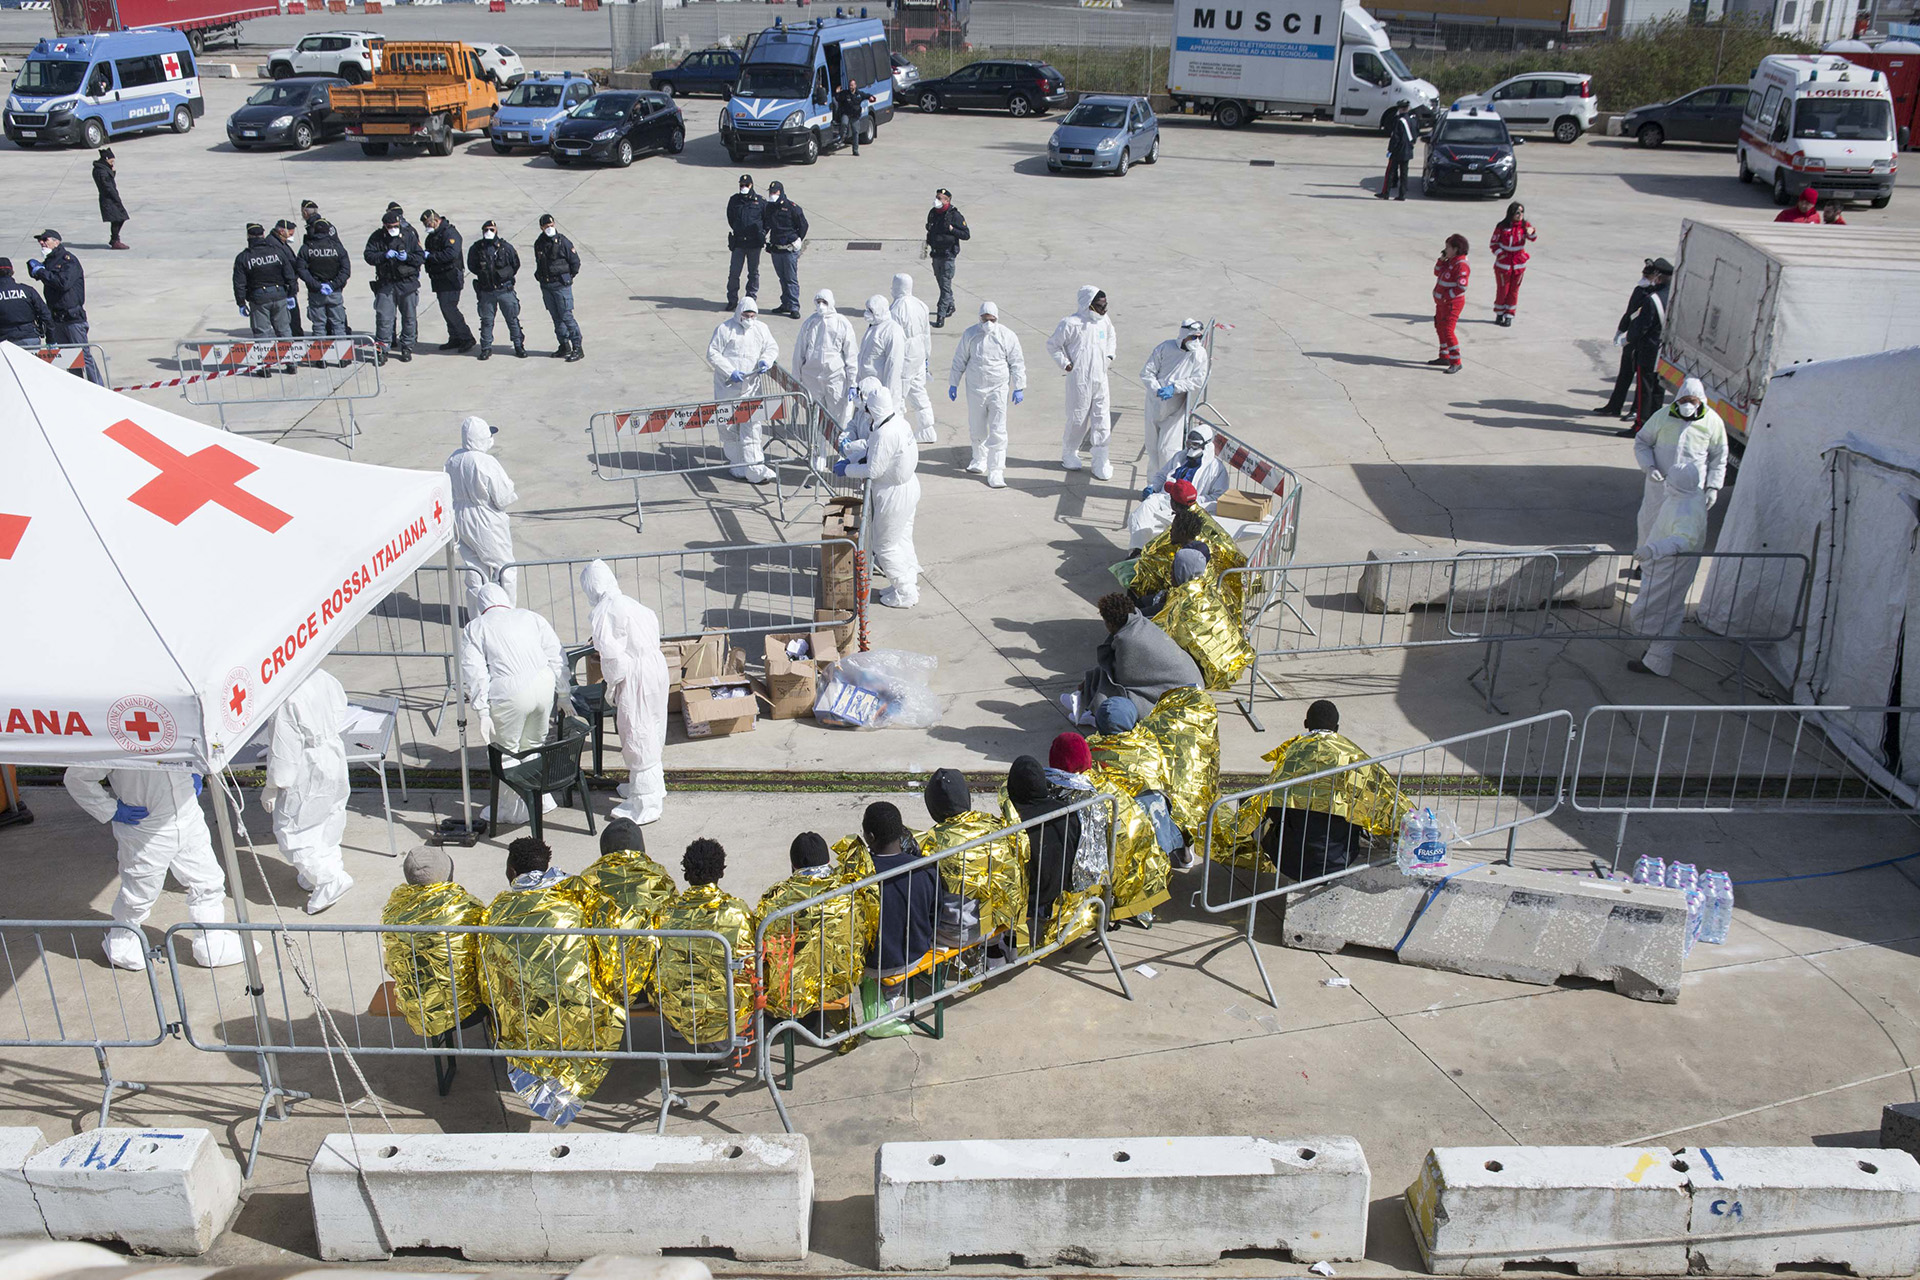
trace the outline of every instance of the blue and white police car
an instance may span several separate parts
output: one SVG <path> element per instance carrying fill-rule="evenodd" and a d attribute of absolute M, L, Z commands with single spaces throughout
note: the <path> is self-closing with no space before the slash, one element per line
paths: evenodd
<path fill-rule="evenodd" d="M 594 95 L 595 86 L 587 76 L 574 72 L 534 72 L 504 96 L 488 132 L 495 152 L 506 154 L 516 147 L 528 147 L 544 151 L 552 140 L 554 126 L 574 108 Z"/>
<path fill-rule="evenodd" d="M 206 110 L 188 37 L 177 29 L 163 28 L 45 38 L 32 49 L 14 83 L 4 111 L 4 136 L 22 148 L 44 143 L 99 148 L 112 138 L 161 129 L 186 133 Z"/>

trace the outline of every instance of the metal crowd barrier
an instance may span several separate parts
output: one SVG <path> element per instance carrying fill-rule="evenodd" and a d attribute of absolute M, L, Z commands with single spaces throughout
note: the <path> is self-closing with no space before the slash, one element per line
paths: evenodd
<path fill-rule="evenodd" d="M 870 495 L 869 480 L 834 475 L 832 465 L 838 456 L 837 439 L 840 426 L 827 406 L 817 403 L 796 376 L 783 366 L 776 364 L 764 377 L 785 392 L 806 397 L 808 415 L 789 420 L 791 446 L 806 457 L 810 471 L 796 493 L 815 495 L 798 510 L 804 511 L 835 497 L 857 497 L 863 500 Z M 863 521 L 861 544 L 865 548 Z"/>
<path fill-rule="evenodd" d="M 189 339 L 176 343 L 176 378 L 152 385 L 161 386 L 177 381 L 189 405 L 215 407 L 221 427 L 228 427 L 228 410 L 285 404 L 329 403 L 341 406 L 345 419 L 343 433 L 337 437 L 352 455 L 359 430 L 354 403 L 380 395 L 382 355 L 374 338 L 363 333 L 343 336 L 253 340 Z"/>
<path fill-rule="evenodd" d="M 1279 1003 L 1252 936 L 1260 904 L 1394 860 L 1399 819 L 1408 811 L 1431 807 L 1452 819 L 1463 843 L 1505 833 L 1504 862 L 1511 866 L 1518 829 L 1554 815 L 1566 791 L 1573 736 L 1573 713 L 1563 710 L 1384 754 L 1340 767 L 1220 796 L 1208 813 L 1201 887 L 1195 900 L 1210 915 L 1245 910 L 1244 930 L 1209 951 L 1201 963 L 1242 942 L 1248 947 L 1272 1004 Z M 1393 832 L 1369 835 L 1359 814 L 1339 828 L 1325 822 L 1328 802 L 1352 775 L 1378 769 L 1371 793 L 1385 798 L 1387 807 L 1372 818 Z M 1265 796 L 1268 817 L 1300 813 L 1290 826 L 1282 822 L 1274 855 L 1233 857 L 1233 823 L 1242 805 Z M 1249 834 L 1258 842 L 1265 827 Z"/>
<path fill-rule="evenodd" d="M 590 467 L 596 480 L 632 485 L 637 532 L 644 528 L 642 481 L 725 472 L 738 465 L 727 458 L 720 432 L 722 427 L 743 427 L 758 419 L 765 427 L 762 445 L 765 465 L 773 472 L 776 503 L 782 523 L 786 521 L 786 491 L 781 468 L 798 463 L 812 474 L 816 469 L 809 448 L 815 417 L 812 399 L 801 391 L 593 413 L 587 428 Z"/>
<path fill-rule="evenodd" d="M 1576 812 L 1620 815 L 1612 864 L 1618 869 L 1629 817 L 1635 814 L 1887 815 L 1911 812 L 1914 788 L 1889 772 L 1889 760 L 1910 758 L 1920 707 L 1745 706 L 1713 707 L 1601 705 L 1590 709 L 1583 718 L 1570 798 Z"/>
<path fill-rule="evenodd" d="M 983 964 L 945 978 L 943 970 L 959 953 L 997 936 L 1012 942 L 1004 933 L 943 941 L 938 934 L 933 947 L 905 975 L 888 973 L 889 980 L 898 980 L 902 993 L 897 1004 L 889 1002 L 875 1017 L 866 1017 L 857 988 L 846 1001 L 844 1027 L 831 1033 L 810 1017 L 783 1019 L 765 1027 L 759 1043 L 760 1072 L 787 1132 L 794 1129 L 774 1074 L 771 1045 L 782 1036 L 797 1036 L 815 1048 L 834 1048 L 889 1022 L 916 1020 L 919 1014 L 966 995 L 992 977 L 1014 971 L 1052 955 L 1079 941 L 1079 935 L 1035 946 L 1046 922 L 1038 919 L 1031 892 L 1025 908 L 1029 942 L 1026 951 L 1015 950 L 1010 962 L 990 967 Z M 841 886 L 774 912 L 760 923 L 755 946 L 762 968 L 762 989 L 769 989 L 764 978 L 768 935 L 793 918 L 813 911 L 833 899 L 848 898 L 850 920 L 860 919 L 860 894 L 884 894 L 885 883 L 909 875 L 932 876 L 936 908 L 943 896 L 939 865 L 976 849 L 1074 813 L 1105 807 L 1108 834 L 1103 891 L 1111 891 L 1117 799 L 1105 793 L 1096 793 L 1043 816 L 1004 827 L 930 857 L 924 857 Z M 1086 902 L 1094 917 L 1093 930 L 1125 998 L 1132 999 L 1122 968 L 1107 940 L 1108 897 L 1095 895 Z M 826 912 L 817 912 L 813 952 L 824 959 L 827 924 Z M 917 999 L 911 994 L 911 977 L 934 974 L 931 991 Z M 883 904 L 878 929 L 894 927 Z M 961 898 L 978 898 L 963 877 Z M 904 941 L 912 921 L 903 918 L 899 923 Z M 991 857 L 983 873 L 991 880 Z M 879 976 L 869 967 L 868 977 Z"/>
<path fill-rule="evenodd" d="M 160 957 L 156 948 L 149 966 L 138 974 L 106 964 L 102 947 L 110 931 L 137 932 L 107 921 L 8 921 L 0 922 L 0 962 L 6 966 L 6 989 L 0 1000 L 0 1047 L 15 1049 L 90 1048 L 94 1054 L 102 1086 L 98 1125 L 107 1126 L 115 1091 L 143 1092 L 148 1086 L 114 1077 L 107 1050 L 156 1047 L 168 1036 L 169 1024 L 155 967 Z"/>
<path fill-rule="evenodd" d="M 77 377 L 88 378 L 90 363 L 94 376 L 91 380 L 103 386 L 112 386 L 106 351 L 99 344 L 87 343 L 66 345 L 49 345 L 30 349 L 40 359 Z"/>
<path fill-rule="evenodd" d="M 1247 557 L 1249 565 L 1289 565 L 1296 551 L 1303 483 L 1297 473 L 1273 460 L 1232 433 L 1230 423 L 1216 407 L 1202 401 L 1189 414 L 1189 420 L 1214 432 L 1213 449 L 1235 476 L 1236 491 L 1250 496 L 1270 498 L 1272 511 Z M 1256 603 L 1256 597 L 1250 593 L 1247 598 L 1250 610 Z M 1248 583 L 1250 589 L 1262 584 Z"/>
<path fill-rule="evenodd" d="M 590 643 L 590 605 L 579 582 L 581 570 L 598 557 L 612 569 L 625 593 L 656 610 L 663 639 L 695 638 L 710 630 L 737 636 L 839 625 L 857 620 L 864 630 L 866 601 L 861 594 L 853 610 L 824 611 L 817 608 L 823 568 L 841 556 L 853 559 L 858 548 L 850 539 L 833 539 L 809 542 L 757 544 L 697 549 L 516 562 L 502 568 L 517 572 L 518 604 L 543 615 L 553 625 L 564 647 Z"/>
<path fill-rule="evenodd" d="M 454 697 L 454 663 L 457 659 L 461 611 L 465 598 L 465 571 L 449 571 L 445 565 L 436 563 L 418 566 L 405 585 L 386 595 L 330 652 L 329 657 L 392 658 L 401 690 L 407 689 L 406 671 L 400 660 L 427 660 L 440 664 L 438 701 L 426 718 L 437 733 L 439 719 Z"/>

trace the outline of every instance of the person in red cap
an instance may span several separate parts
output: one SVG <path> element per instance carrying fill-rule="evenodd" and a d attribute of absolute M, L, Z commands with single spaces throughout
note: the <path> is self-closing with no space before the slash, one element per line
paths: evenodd
<path fill-rule="evenodd" d="M 1449 236 L 1444 249 L 1434 266 L 1435 285 L 1432 294 L 1435 305 L 1435 323 L 1440 353 L 1429 365 L 1444 366 L 1448 374 L 1457 373 L 1462 367 L 1456 327 L 1464 307 L 1470 272 L 1467 256 L 1469 248 L 1466 238 L 1458 233 Z"/>
<path fill-rule="evenodd" d="M 1794 205 L 1781 211 L 1775 218 L 1776 223 L 1785 223 L 1820 224 L 1822 220 L 1819 211 L 1819 192 L 1810 186 L 1803 189 Z"/>
<path fill-rule="evenodd" d="M 1085 737 L 1075 732 L 1064 732 L 1056 736 L 1050 747 L 1049 765 L 1052 769 L 1069 774 L 1083 774 L 1092 768 L 1091 750 Z"/>

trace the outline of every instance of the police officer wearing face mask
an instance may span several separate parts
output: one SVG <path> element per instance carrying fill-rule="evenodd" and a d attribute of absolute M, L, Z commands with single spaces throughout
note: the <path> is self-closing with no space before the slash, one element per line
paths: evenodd
<path fill-rule="evenodd" d="M 292 243 L 292 235 L 296 225 L 289 220 L 281 219 L 276 222 L 269 236 L 271 243 L 280 250 L 294 269 L 297 279 L 299 271 L 297 259 L 297 252 Z M 298 306 L 296 288 L 291 296 L 293 303 L 289 308 L 289 326 L 292 337 L 305 337 Z"/>
<path fill-rule="evenodd" d="M 51 342 L 51 314 L 37 290 L 14 279 L 12 260 L 0 257 L 0 341 L 9 341 L 28 350 Z"/>
<path fill-rule="evenodd" d="M 728 241 L 730 256 L 726 308 L 729 313 L 736 311 L 740 292 L 740 280 L 743 265 L 746 271 L 746 295 L 758 298 L 760 286 L 759 272 L 761 249 L 765 242 L 765 231 L 762 225 L 762 201 L 755 191 L 752 176 L 744 173 L 739 176 L 738 192 L 727 202 L 726 214 L 729 228 Z"/>
<path fill-rule="evenodd" d="M 42 251 L 42 261 L 28 263 L 28 274 L 40 282 L 45 292 L 45 302 L 51 317 L 51 338 L 57 345 L 84 345 L 88 343 L 88 319 L 85 309 L 85 279 L 80 260 L 63 245 L 59 231 L 49 228 L 35 237 Z M 106 385 L 90 350 L 84 354 L 85 377 L 98 385 Z"/>
<path fill-rule="evenodd" d="M 316 216 L 308 224 L 301 248 L 296 256 L 297 273 L 308 288 L 308 314 L 315 337 L 344 336 L 350 332 L 344 304 L 344 292 L 351 273 L 351 259 L 328 221 Z"/>
<path fill-rule="evenodd" d="M 390 349 L 398 361 L 409 362 L 417 336 L 417 308 L 420 270 L 425 257 L 417 232 L 406 222 L 397 204 L 390 204 L 382 219 L 382 226 L 369 236 L 362 257 L 376 271 L 371 286 L 374 295 L 376 339 L 383 354 Z"/>
<path fill-rule="evenodd" d="M 290 317 L 296 304 L 297 274 L 290 258 L 259 223 L 247 225 L 248 245 L 234 258 L 232 280 L 235 302 L 242 315 L 249 320 L 251 335 L 256 338 L 286 338 L 291 336 Z M 263 375 L 268 371 L 263 368 L 256 372 Z"/>
<path fill-rule="evenodd" d="M 934 274 L 938 284 L 939 296 L 930 322 L 933 327 L 942 327 L 946 318 L 956 312 L 952 286 L 960 241 L 970 240 L 970 230 L 962 214 L 953 204 L 951 192 L 944 187 L 936 191 L 932 207 L 927 215 L 925 241 L 928 246 Z"/>
<path fill-rule="evenodd" d="M 470 350 L 475 346 L 475 339 L 460 309 L 460 297 L 465 283 L 463 239 L 452 221 L 429 209 L 422 212 L 422 223 L 430 229 L 424 243 L 428 275 L 448 333 L 448 341 L 440 345 L 440 350 L 462 352 Z"/>
<path fill-rule="evenodd" d="M 580 329 L 574 316 L 572 284 L 581 268 L 581 261 L 570 240 L 559 232 L 551 213 L 540 217 L 540 234 L 534 246 L 535 276 L 541 287 L 542 299 L 552 319 L 558 345 L 553 357 L 575 362 L 584 357 Z"/>
<path fill-rule="evenodd" d="M 489 360 L 493 343 L 496 310 L 505 317 L 515 357 L 524 359 L 527 355 L 520 318 L 520 303 L 514 286 L 521 260 L 514 246 L 499 236 L 496 222 L 489 220 L 483 224 L 481 240 L 470 244 L 466 264 L 474 276 L 477 306 L 481 329 L 479 359 Z"/>

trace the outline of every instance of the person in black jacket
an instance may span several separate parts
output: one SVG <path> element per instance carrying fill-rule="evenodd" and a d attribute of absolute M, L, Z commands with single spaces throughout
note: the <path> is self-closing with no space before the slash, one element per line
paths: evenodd
<path fill-rule="evenodd" d="M 466 264 L 474 276 L 477 306 L 481 329 L 479 359 L 490 359 L 496 311 L 504 315 L 516 358 L 525 358 L 527 354 L 520 319 L 520 304 L 514 285 L 521 261 L 513 245 L 499 237 L 496 222 L 489 220 L 483 224 L 482 239 L 470 245 Z"/>
<path fill-rule="evenodd" d="M 781 284 L 781 301 L 774 313 L 800 319 L 799 300 L 798 264 L 802 243 L 810 231 L 804 211 L 787 197 L 782 183 L 776 181 L 769 185 L 767 198 L 762 207 L 762 224 L 765 231 L 768 254 Z"/>
<path fill-rule="evenodd" d="M 941 894 L 939 863 L 923 858 L 896 805 L 882 801 L 870 804 L 863 814 L 862 833 L 878 873 L 913 867 L 881 882 L 877 930 L 866 956 L 867 967 L 889 977 L 909 971 L 934 945 Z"/>
<path fill-rule="evenodd" d="M 117 188 L 116 161 L 112 148 L 101 148 L 92 167 L 92 176 L 97 190 L 101 220 L 109 224 L 110 234 L 109 250 L 126 250 L 131 247 L 121 241 L 120 232 L 129 216 Z"/>
<path fill-rule="evenodd" d="M 371 285 L 374 296 L 376 340 L 382 353 L 391 348 L 397 360 L 408 362 L 417 337 L 417 301 L 420 271 L 424 255 L 417 233 L 406 223 L 398 206 L 390 204 L 382 218 L 382 226 L 369 236 L 362 258 L 376 270 Z"/>
<path fill-rule="evenodd" d="M 1047 935 L 1058 899 L 1068 889 L 1081 836 L 1079 813 L 1067 813 L 1025 831 L 1028 852 L 1028 931 L 1036 945 Z M 1040 761 L 1031 755 L 1022 755 L 1013 762 L 1007 777 L 1008 796 L 1023 823 L 1044 817 L 1074 802 L 1075 794 L 1055 784 Z"/>
<path fill-rule="evenodd" d="M 747 273 L 746 292 L 748 296 L 759 297 L 760 253 L 765 237 L 761 214 L 763 202 L 755 192 L 751 175 L 742 173 L 739 179 L 739 191 L 728 201 L 726 213 L 729 228 L 728 243 L 730 255 L 726 308 L 730 314 L 737 309 L 741 273 L 744 264 Z"/>
<path fill-rule="evenodd" d="M 1621 351 L 1615 383 L 1607 404 L 1592 412 L 1599 416 L 1620 417 L 1632 413 L 1627 404 L 1627 397 L 1633 386 L 1634 373 L 1633 354 L 1626 342 L 1626 334 L 1632 317 L 1646 302 L 1647 292 L 1651 286 L 1650 272 L 1654 259 L 1650 257 L 1643 260 L 1643 272 L 1630 294 L 1629 301 L 1616 326 L 1615 344 Z"/>
<path fill-rule="evenodd" d="M 460 232 L 450 220 L 427 208 L 421 215 L 423 224 L 429 229 L 424 244 L 429 279 L 448 331 L 448 341 L 440 345 L 440 350 L 464 352 L 475 347 L 475 339 L 459 307 L 465 281 L 463 242 Z"/>
<path fill-rule="evenodd" d="M 970 239 L 970 229 L 960 211 L 953 205 L 951 191 L 943 187 L 936 190 L 933 205 L 927 216 L 925 241 L 928 247 L 939 295 L 930 323 L 934 327 L 941 327 L 948 316 L 954 314 L 956 308 L 952 286 L 960 242 Z"/>
<path fill-rule="evenodd" d="M 1403 100 L 1398 103 L 1388 130 L 1388 144 L 1387 167 L 1380 190 L 1375 194 L 1378 199 L 1404 200 L 1409 165 L 1419 136 L 1418 127 L 1409 109 L 1410 103 Z"/>
<path fill-rule="evenodd" d="M 58 345 L 88 345 L 88 318 L 85 309 L 85 287 L 84 272 L 78 258 L 63 246 L 59 232 L 48 227 L 35 238 L 43 253 L 42 262 L 28 262 L 28 274 L 41 283 L 51 320 L 51 341 Z M 90 349 L 84 355 L 85 377 L 96 384 L 106 385 Z"/>
<path fill-rule="evenodd" d="M 541 230 L 534 247 L 535 277 L 541 288 L 543 301 L 552 319 L 558 347 L 553 356 L 573 362 L 583 358 L 581 332 L 574 317 L 572 284 L 581 267 L 580 259 L 569 239 L 558 232 L 553 215 L 549 213 L 540 217 Z"/>
<path fill-rule="evenodd" d="M 278 248 L 294 270 L 297 279 L 299 274 L 298 253 L 292 242 L 295 224 L 289 220 L 281 219 L 276 222 L 270 233 L 269 238 L 274 247 Z M 290 296 L 292 304 L 289 308 L 289 325 L 292 337 L 305 337 L 298 305 L 296 288 Z"/>
<path fill-rule="evenodd" d="M 329 221 L 317 216 L 308 222 L 302 245 L 296 256 L 297 272 L 308 288 L 309 317 L 315 337 L 346 336 L 350 331 L 344 303 L 345 288 L 351 274 L 351 259 Z"/>
<path fill-rule="evenodd" d="M 296 303 L 297 274 L 289 257 L 259 223 L 247 225 L 248 244 L 235 257 L 232 270 L 232 283 L 235 302 L 243 317 L 249 319 L 251 335 L 256 338 L 285 338 L 291 335 L 289 317 Z"/>
<path fill-rule="evenodd" d="M 30 350 L 51 342 L 51 315 L 45 303 L 37 291 L 15 279 L 11 259 L 0 258 L 0 341 L 8 341 Z"/>
<path fill-rule="evenodd" d="M 855 78 L 849 75 L 844 87 L 833 94 L 833 106 L 835 119 L 855 156 L 859 156 L 861 137 L 861 118 L 866 114 L 869 104 L 877 103 L 877 98 L 860 89 Z"/>
<path fill-rule="evenodd" d="M 1666 393 L 1657 373 L 1659 350 L 1664 329 L 1672 266 L 1665 258 L 1656 258 L 1647 268 L 1649 283 L 1640 306 L 1629 313 L 1625 335 L 1625 346 L 1631 357 L 1635 372 L 1635 424 L 1616 433 L 1630 438 L 1662 407 Z"/>

